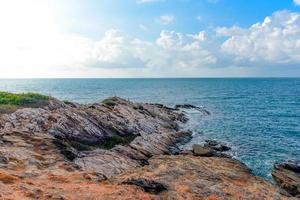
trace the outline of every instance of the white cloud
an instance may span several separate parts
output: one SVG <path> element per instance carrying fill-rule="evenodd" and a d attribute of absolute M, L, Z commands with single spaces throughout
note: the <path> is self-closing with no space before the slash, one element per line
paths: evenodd
<path fill-rule="evenodd" d="M 103 38 L 99 41 L 95 41 L 92 49 L 91 50 L 92 54 L 87 57 L 81 65 L 87 66 L 91 66 L 99 68 L 137 68 L 145 66 L 145 60 L 143 57 L 143 50 L 145 50 L 147 43 L 136 39 L 131 39 L 127 37 L 118 30 L 108 30 Z"/>
<path fill-rule="evenodd" d="M 11 1 L 0 1 L 0 22 L 1 26 L 0 39 L 0 77 L 56 77 L 60 76 L 77 77 L 84 76 L 88 77 L 103 76 L 110 77 L 137 74 L 141 76 L 154 73 L 168 75 L 192 75 L 197 76 L 202 70 L 212 75 L 214 70 L 218 70 L 223 73 L 227 73 L 226 69 L 232 70 L 232 66 L 249 66 L 254 68 L 258 66 L 268 66 L 273 69 L 277 66 L 287 66 L 300 64 L 300 14 L 287 11 L 276 12 L 272 16 L 266 17 L 264 21 L 245 28 L 237 26 L 227 27 L 217 27 L 213 33 L 202 31 L 193 34 L 181 33 L 174 31 L 162 30 L 154 40 L 145 40 L 131 37 L 117 30 L 107 30 L 101 38 L 95 39 L 64 32 L 60 28 L 54 12 L 50 9 L 47 1 L 29 0 L 35 3 L 30 4 L 26 1 L 9 0 Z M 169 24 L 175 20 L 173 15 L 164 15 L 162 23 Z M 151 31 L 151 29 L 141 24 L 140 28 Z M 239 68 L 239 74 L 243 71 Z M 18 8 L 14 5 L 18 3 Z"/>
<path fill-rule="evenodd" d="M 294 0 L 294 2 L 296 5 L 300 5 L 300 0 Z"/>
<path fill-rule="evenodd" d="M 86 59 L 84 65 L 87 66 L 91 66 L 101 68 L 150 68 L 173 67 L 180 67 L 189 68 L 205 66 L 215 63 L 216 59 L 209 51 L 202 48 L 202 44 L 204 44 L 206 39 L 204 31 L 194 35 L 178 33 L 173 31 L 161 31 L 160 37 L 155 42 L 150 42 L 128 37 L 115 30 L 108 30 L 103 39 L 95 43 L 92 55 Z"/>
<path fill-rule="evenodd" d="M 231 37 L 222 44 L 222 51 L 227 54 L 234 56 L 235 60 L 242 63 L 244 62 L 275 65 L 278 64 L 300 64 L 300 14 L 286 11 L 275 12 L 272 16 L 266 18 L 262 23 L 256 23 L 246 30 L 238 27 L 226 28 L 221 28 L 218 32 L 224 34 Z"/>
<path fill-rule="evenodd" d="M 162 2 L 166 0 L 137 0 L 135 1 L 139 4 L 147 3 L 158 2 Z"/>
<path fill-rule="evenodd" d="M 161 24 L 166 25 L 173 23 L 173 22 L 175 18 L 173 15 L 163 15 L 161 16 L 160 16 L 158 20 Z"/>
<path fill-rule="evenodd" d="M 217 27 L 215 31 L 216 31 L 217 36 L 225 36 L 240 35 L 245 34 L 246 30 L 245 32 L 245 29 L 242 28 L 237 26 L 233 26 L 229 28 L 225 27 Z"/>
<path fill-rule="evenodd" d="M 157 39 L 156 44 L 160 47 L 159 52 L 159 57 L 153 60 L 158 66 L 170 66 L 188 68 L 201 67 L 210 65 L 216 63 L 217 59 L 209 50 L 204 48 L 206 40 L 204 31 L 197 34 L 186 34 L 178 33 L 174 31 L 162 31 L 159 38 Z M 157 64 L 159 62 L 162 64 Z"/>

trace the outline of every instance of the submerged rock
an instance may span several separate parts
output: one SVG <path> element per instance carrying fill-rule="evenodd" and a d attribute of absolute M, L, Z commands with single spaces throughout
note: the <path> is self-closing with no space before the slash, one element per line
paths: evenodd
<path fill-rule="evenodd" d="M 282 189 L 286 191 L 289 195 L 294 196 L 300 198 L 300 161 L 288 161 L 283 163 L 277 164 L 274 165 L 274 169 L 273 170 L 272 175 L 274 179 Z"/>

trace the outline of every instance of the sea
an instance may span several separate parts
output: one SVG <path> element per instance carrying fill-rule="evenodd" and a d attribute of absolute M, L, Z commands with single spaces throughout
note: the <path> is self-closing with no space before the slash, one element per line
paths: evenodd
<path fill-rule="evenodd" d="M 66 100 L 81 103 L 89 103 L 98 102 L 110 96 L 118 96 L 132 101 L 141 102 L 161 103 L 170 106 L 178 104 L 190 104 L 201 106 L 210 111 L 211 115 L 204 115 L 196 111 L 190 110 L 185 111 L 191 120 L 182 127 L 193 131 L 193 139 L 181 148 L 191 148 L 192 144 L 201 143 L 208 139 L 223 141 L 233 149 L 227 153 L 243 162 L 258 176 L 271 180 L 271 173 L 274 163 L 283 161 L 300 159 L 300 78 L 172 78 L 160 79 L 0 79 L 0 91 L 5 91 L 21 93 L 26 92 L 35 92 L 53 96 L 61 100 Z"/>

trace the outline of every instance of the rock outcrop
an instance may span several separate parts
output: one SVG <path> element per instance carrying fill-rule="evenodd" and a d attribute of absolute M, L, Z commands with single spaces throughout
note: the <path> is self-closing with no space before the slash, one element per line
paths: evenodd
<path fill-rule="evenodd" d="M 272 173 L 272 175 L 274 179 L 283 190 L 282 192 L 291 196 L 295 197 L 300 198 L 300 161 L 288 161 L 283 163 L 277 164 L 274 165 L 274 169 Z"/>
<path fill-rule="evenodd" d="M 278 193 L 276 188 L 272 184 L 267 182 L 260 178 L 254 176 L 246 166 L 235 160 L 229 158 L 213 157 L 203 157 L 188 155 L 163 155 L 161 156 L 155 156 L 149 160 L 149 165 L 125 173 L 112 179 L 112 183 L 117 183 L 120 185 L 134 185 L 146 192 L 151 188 L 150 194 L 154 194 L 162 199 L 247 199 L 286 199 Z"/>
<path fill-rule="evenodd" d="M 133 103 L 117 97 L 112 97 L 100 103 L 84 105 L 50 99 L 48 104 L 44 107 L 38 108 L 26 108 L 18 110 L 12 114 L 0 116 L 0 199 L 155 199 L 159 198 L 174 199 L 284 199 L 285 197 L 278 193 L 275 186 L 255 176 L 242 164 L 225 156 L 211 157 L 194 156 L 192 151 L 180 153 L 179 144 L 186 142 L 192 137 L 190 132 L 180 130 L 180 124 L 187 121 L 186 116 L 179 110 L 157 104 Z"/>
<path fill-rule="evenodd" d="M 0 121 L 1 125 L 0 128 L 1 136 L 8 139 L 2 141 L 7 144 L 15 145 L 15 141 L 11 137 L 17 137 L 16 133 L 20 134 L 19 140 L 25 137 L 30 139 L 36 137 L 44 138 L 52 141 L 63 155 L 82 169 L 89 171 L 94 171 L 108 177 L 118 174 L 128 169 L 144 165 L 150 157 L 154 155 L 173 154 L 179 151 L 177 143 L 190 138 L 191 133 L 179 131 L 179 122 L 185 122 L 187 118 L 181 113 L 175 112 L 170 108 L 157 106 L 149 104 L 140 104 L 134 103 L 115 97 L 106 100 L 104 103 L 97 103 L 90 105 L 66 104 L 54 99 L 50 101 L 48 106 L 44 108 L 27 108 L 19 110 L 12 114 L 1 117 Z M 25 157 L 31 155 L 23 152 Z M 24 147 L 24 151 L 29 150 Z M 6 158 L 5 154 L 2 158 Z"/>

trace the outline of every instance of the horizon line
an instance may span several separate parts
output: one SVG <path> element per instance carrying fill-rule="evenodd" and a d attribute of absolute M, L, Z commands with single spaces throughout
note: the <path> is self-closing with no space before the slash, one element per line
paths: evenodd
<path fill-rule="evenodd" d="M 242 77 L 229 76 L 219 77 L 210 76 L 206 77 L 29 77 L 19 78 L 21 77 L 15 78 L 10 78 L 12 77 L 6 78 L 0 78 L 0 80 L 12 80 L 39 79 L 223 79 L 227 78 L 232 79 L 239 79 L 243 78 L 254 79 L 275 78 L 292 78 L 290 79 L 296 78 L 300 78 L 300 76 L 240 76 Z"/>

